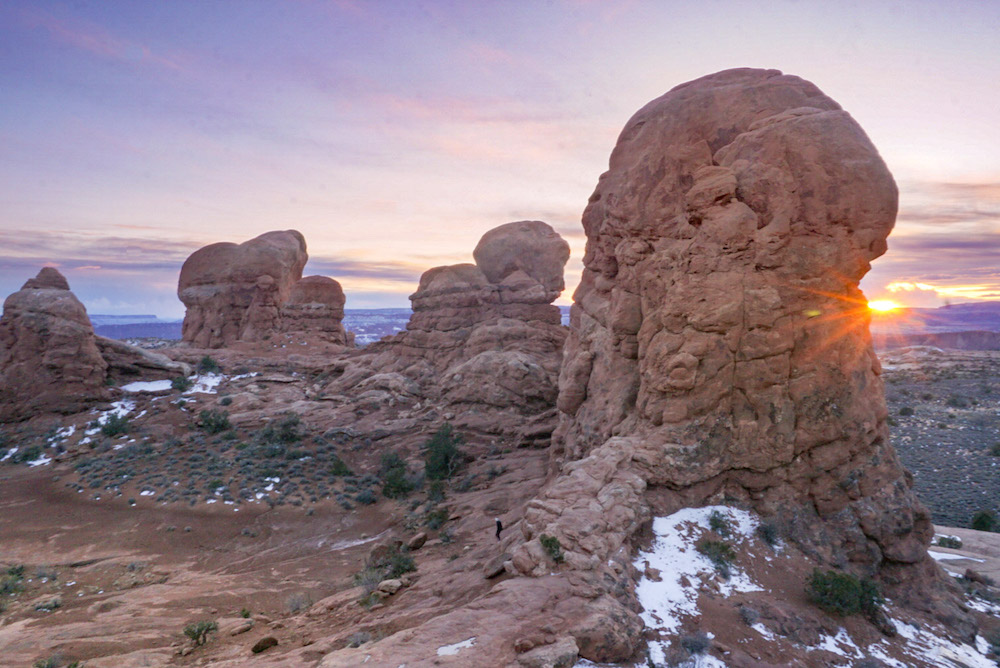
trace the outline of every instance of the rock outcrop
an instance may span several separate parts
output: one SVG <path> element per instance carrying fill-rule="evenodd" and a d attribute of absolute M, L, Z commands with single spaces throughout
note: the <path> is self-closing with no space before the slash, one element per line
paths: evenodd
<path fill-rule="evenodd" d="M 54 268 L 46 267 L 5 300 L 0 326 L 0 422 L 23 420 L 40 413 L 72 413 L 85 409 L 88 405 L 109 399 L 109 390 L 104 386 L 108 365 L 99 352 L 93 328 L 83 305 L 72 293 L 65 278 Z"/>
<path fill-rule="evenodd" d="M 268 232 L 241 244 L 222 242 L 203 247 L 191 255 L 182 266 L 177 295 L 187 308 L 182 331 L 183 340 L 198 348 L 222 348 L 237 341 L 263 341 L 280 332 L 308 332 L 335 343 L 348 344 L 348 337 L 342 326 L 344 296 L 340 285 L 331 278 L 316 276 L 302 278 L 302 271 L 308 259 L 305 239 L 297 230 Z"/>
<path fill-rule="evenodd" d="M 738 69 L 722 72 L 680 86 L 645 106 L 628 122 L 582 218 L 588 239 L 583 278 L 576 294 L 559 386 L 560 421 L 553 464 L 561 469 L 541 497 L 530 505 L 522 527 L 529 542 L 514 551 L 513 562 L 519 572 L 540 575 L 548 568 L 537 539 L 542 533 L 560 537 L 568 564 L 597 569 L 626 542 L 652 506 L 658 515 L 711 502 L 741 504 L 782 523 L 785 532 L 818 563 L 845 565 L 891 584 L 935 577 L 925 549 L 933 533 L 929 515 L 910 490 L 912 484 L 889 443 L 880 367 L 871 345 L 868 310 L 857 283 L 883 252 L 896 215 L 897 191 L 889 171 L 856 121 L 809 82 L 771 70 Z"/>
<path fill-rule="evenodd" d="M 485 233 L 474 251 L 475 264 L 461 264 L 432 268 L 422 275 L 417 291 L 411 296 L 413 312 L 406 331 L 372 348 L 378 354 L 373 366 L 385 372 L 401 373 L 421 382 L 425 396 L 441 399 L 458 410 L 457 425 L 472 419 L 479 428 L 496 427 L 496 414 L 484 418 L 481 409 L 511 409 L 522 415 L 536 415 L 554 407 L 561 354 L 565 333 L 558 307 L 552 304 L 564 288 L 563 270 L 569 255 L 569 246 L 548 224 L 538 221 L 523 221 L 506 224 Z M 531 438 L 547 438 L 555 426 L 553 410 L 534 429 Z"/>

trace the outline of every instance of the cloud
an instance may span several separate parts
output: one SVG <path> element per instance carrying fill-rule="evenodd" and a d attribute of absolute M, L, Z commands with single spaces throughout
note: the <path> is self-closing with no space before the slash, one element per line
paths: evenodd
<path fill-rule="evenodd" d="M 339 257 L 311 257 L 306 269 L 306 273 L 317 273 L 329 276 L 339 281 L 345 278 L 375 279 L 379 281 L 393 283 L 405 283 L 415 289 L 421 274 L 431 267 L 422 267 L 411 263 L 399 262 L 379 262 L 355 260 Z"/>

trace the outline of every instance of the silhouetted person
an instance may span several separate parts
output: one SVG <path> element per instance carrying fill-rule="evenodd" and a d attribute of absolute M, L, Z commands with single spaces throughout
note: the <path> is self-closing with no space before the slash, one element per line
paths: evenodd
<path fill-rule="evenodd" d="M 496 535 L 498 542 L 501 538 L 501 533 L 503 529 L 503 526 L 499 518 L 495 518 L 496 526 Z"/>

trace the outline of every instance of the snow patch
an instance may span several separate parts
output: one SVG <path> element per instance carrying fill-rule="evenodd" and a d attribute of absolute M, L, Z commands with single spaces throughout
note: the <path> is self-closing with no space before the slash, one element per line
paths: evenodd
<path fill-rule="evenodd" d="M 122 391 L 133 393 L 152 393 L 168 391 L 172 388 L 172 380 L 158 380 L 156 381 L 140 381 L 134 382 L 121 386 Z"/>
<path fill-rule="evenodd" d="M 48 464 L 52 462 L 51 458 L 43 454 L 36 459 L 30 462 L 27 462 L 27 466 L 34 467 Z"/>
<path fill-rule="evenodd" d="M 217 386 L 226 378 L 222 375 L 214 374 L 195 375 L 192 387 L 182 394 L 189 395 L 198 393 L 205 394 L 215 394 Z"/>
<path fill-rule="evenodd" d="M 956 554 L 937 552 L 929 549 L 927 554 L 937 561 L 958 560 L 968 560 L 978 562 L 984 562 L 984 560 L 962 555 Z"/>
<path fill-rule="evenodd" d="M 475 644 L 476 637 L 472 637 L 468 639 L 454 644 L 439 647 L 437 650 L 437 656 L 448 656 L 455 655 L 463 649 L 471 647 Z"/>

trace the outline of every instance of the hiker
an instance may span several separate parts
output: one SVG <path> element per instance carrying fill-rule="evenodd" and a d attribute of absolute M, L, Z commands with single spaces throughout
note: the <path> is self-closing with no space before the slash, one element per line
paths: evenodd
<path fill-rule="evenodd" d="M 503 529 L 503 526 L 499 518 L 495 518 L 496 528 L 496 537 L 498 541 L 501 539 L 501 533 Z"/>

